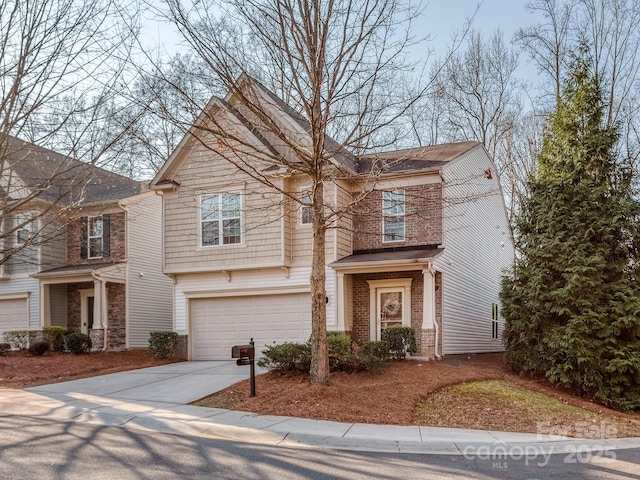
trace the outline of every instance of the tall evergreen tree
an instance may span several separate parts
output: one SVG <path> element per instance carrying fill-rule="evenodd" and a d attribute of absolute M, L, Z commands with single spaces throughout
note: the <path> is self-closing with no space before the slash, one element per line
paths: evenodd
<path fill-rule="evenodd" d="M 550 381 L 620 410 L 640 410 L 640 293 L 637 243 L 640 206 L 636 198 L 630 170 L 617 160 L 614 149 L 617 138 L 617 129 L 604 126 L 605 107 L 599 83 L 585 60 L 577 60 L 571 70 L 556 111 L 550 118 L 539 159 L 539 169 L 529 180 L 530 197 L 524 201 L 515 225 L 516 246 L 519 254 L 511 276 L 504 278 L 502 291 L 503 315 L 506 321 L 504 336 L 506 347 L 505 361 L 514 369 L 522 373 L 545 375 Z"/>

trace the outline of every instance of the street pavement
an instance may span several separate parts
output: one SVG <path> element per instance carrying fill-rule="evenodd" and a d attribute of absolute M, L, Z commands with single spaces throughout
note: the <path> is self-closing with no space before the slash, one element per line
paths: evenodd
<path fill-rule="evenodd" d="M 104 425 L 181 435 L 290 447 L 322 447 L 373 452 L 466 455 L 539 455 L 565 453 L 589 452 L 606 458 L 607 454 L 618 449 L 640 448 L 640 438 L 614 439 L 580 439 L 549 435 L 447 428 L 344 423 L 280 416 L 258 415 L 252 413 L 194 406 L 187 404 L 249 377 L 249 367 L 239 367 L 232 361 L 184 362 L 17 390 L 0 388 L 0 414 L 29 416 L 59 421 Z"/>

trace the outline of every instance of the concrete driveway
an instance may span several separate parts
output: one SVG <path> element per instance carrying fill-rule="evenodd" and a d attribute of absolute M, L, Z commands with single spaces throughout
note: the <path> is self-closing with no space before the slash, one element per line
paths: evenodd
<path fill-rule="evenodd" d="M 116 373 L 60 383 L 39 386 L 25 389 L 30 392 L 56 397 L 77 394 L 139 402 L 159 402 L 175 404 L 187 404 L 250 377 L 250 366 L 236 366 L 235 361 L 203 361 L 201 362 L 185 362 Z M 256 374 L 263 372 L 256 366 Z"/>

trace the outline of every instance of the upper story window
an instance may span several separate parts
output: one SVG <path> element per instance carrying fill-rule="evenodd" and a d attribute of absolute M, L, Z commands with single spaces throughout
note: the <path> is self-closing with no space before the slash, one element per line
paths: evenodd
<path fill-rule="evenodd" d="M 383 242 L 397 242 L 405 240 L 405 195 L 404 190 L 393 190 L 391 191 L 384 191 L 382 195 L 383 209 Z"/>
<path fill-rule="evenodd" d="M 221 194 L 203 195 L 200 198 L 200 222 L 201 246 L 212 246 L 242 243 L 242 219 L 241 196 L 239 193 L 219 193 Z"/>
<path fill-rule="evenodd" d="M 88 241 L 87 245 L 88 247 L 88 253 L 87 258 L 102 258 L 104 250 L 103 248 L 104 236 L 104 220 L 102 215 L 98 216 L 92 216 L 88 217 L 88 223 L 87 221 L 88 229 L 87 235 Z"/>
<path fill-rule="evenodd" d="M 33 220 L 29 214 L 23 213 L 16 215 L 16 242 L 18 245 L 22 245 L 26 243 L 31 237 L 33 226 Z"/>
<path fill-rule="evenodd" d="M 82 259 L 96 259 L 105 257 L 110 255 L 110 214 L 105 214 L 101 215 L 89 216 L 82 219 L 80 251 L 80 255 Z"/>
<path fill-rule="evenodd" d="M 309 187 L 304 187 L 301 191 L 301 199 L 302 204 L 300 207 L 300 223 L 303 225 L 309 225 L 313 223 L 313 211 L 311 205 L 310 207 L 311 199 L 311 192 Z M 309 205 L 304 205 L 308 203 Z"/>

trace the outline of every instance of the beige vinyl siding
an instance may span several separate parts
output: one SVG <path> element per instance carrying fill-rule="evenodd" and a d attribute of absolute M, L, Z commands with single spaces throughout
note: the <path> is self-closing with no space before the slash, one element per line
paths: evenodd
<path fill-rule="evenodd" d="M 47 239 L 41 247 L 41 270 L 45 270 L 62 266 L 66 264 L 67 256 L 67 239 L 66 235 L 67 229 L 65 224 L 61 221 L 57 222 L 54 220 L 46 219 L 47 223 L 43 228 L 43 239 Z"/>
<path fill-rule="evenodd" d="M 128 262 L 127 277 L 128 327 L 128 347 L 148 347 L 149 332 L 156 330 L 171 330 L 173 326 L 173 281 L 162 273 L 162 227 L 161 222 L 162 198 L 154 193 L 147 193 L 125 200 L 127 212 L 127 240 Z"/>
<path fill-rule="evenodd" d="M 67 327 L 67 304 L 68 300 L 67 295 L 67 284 L 48 284 L 50 303 L 50 321 L 51 326 L 56 326 Z"/>
<path fill-rule="evenodd" d="M 347 214 L 346 214 L 337 221 L 336 244 L 336 260 L 340 259 L 352 254 L 353 226 L 351 217 Z M 346 188 L 340 185 L 336 185 L 338 201 L 338 206 L 342 207 L 349 204 L 352 200 L 352 195 Z"/>
<path fill-rule="evenodd" d="M 188 332 L 187 307 L 187 298 L 197 293 L 205 295 L 212 292 L 219 296 L 224 296 L 225 291 L 234 293 L 241 291 L 250 296 L 252 290 L 309 288 L 310 280 L 310 267 L 293 267 L 288 270 L 282 269 L 266 269 L 231 272 L 231 282 L 224 273 L 204 273 L 184 274 L 176 276 L 175 295 L 175 318 L 174 329 L 182 334 Z M 327 325 L 329 329 L 336 324 L 335 307 L 336 296 L 335 291 L 335 273 L 328 267 L 325 272 L 327 277 L 326 290 L 329 301 L 327 308 Z"/>
<path fill-rule="evenodd" d="M 180 183 L 177 192 L 165 194 L 165 269 L 171 272 L 204 269 L 223 269 L 231 265 L 235 266 L 282 263 L 282 249 L 281 218 L 282 214 L 281 197 L 258 182 L 251 179 L 211 152 L 190 150 L 189 155 L 181 165 L 180 172 L 174 179 Z M 243 243 L 239 245 L 200 247 L 200 195 L 219 192 L 238 192 L 242 194 L 243 208 Z"/>
<path fill-rule="evenodd" d="M 502 196 L 494 166 L 482 148 L 477 148 L 444 169 L 445 184 L 444 191 L 444 254 L 435 261 L 435 268 L 442 272 L 443 292 L 443 353 L 448 354 L 501 351 L 503 347 L 500 339 L 492 339 L 492 303 L 499 304 L 499 294 L 501 274 L 512 263 L 514 252 Z M 488 179 L 484 173 L 491 168 L 492 179 Z M 502 334 L 503 323 L 501 319 L 498 333 Z"/>

